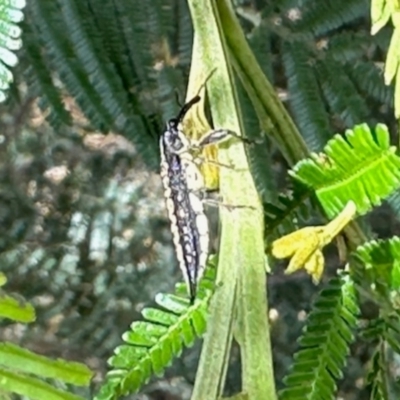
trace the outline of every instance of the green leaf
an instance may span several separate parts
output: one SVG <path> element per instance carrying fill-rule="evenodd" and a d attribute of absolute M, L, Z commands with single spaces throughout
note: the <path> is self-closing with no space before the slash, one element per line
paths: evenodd
<path fill-rule="evenodd" d="M 123 395 L 136 392 L 149 380 L 152 374 L 161 375 L 166 367 L 172 362 L 173 358 L 180 355 L 183 347 L 190 347 L 198 337 L 202 336 L 206 328 L 206 319 L 208 303 L 212 292 L 209 288 L 211 279 L 215 278 L 215 272 L 211 273 L 209 267 L 200 283 L 197 298 L 194 304 L 190 305 L 185 291 L 184 296 L 161 294 L 156 295 L 156 302 L 166 310 L 146 308 L 141 312 L 146 321 L 136 321 L 131 324 L 131 330 L 123 334 L 122 338 L 127 344 L 120 345 L 114 351 L 114 355 L 107 361 L 114 369 L 107 374 L 106 380 L 95 398 L 97 400 L 116 399 Z"/>
<path fill-rule="evenodd" d="M 145 308 L 142 312 L 143 317 L 148 321 L 157 323 L 162 325 L 169 326 L 175 323 L 176 323 L 179 318 L 177 315 L 171 314 L 166 313 L 158 309 L 152 308 Z"/>
<path fill-rule="evenodd" d="M 35 320 L 35 311 L 32 305 L 8 295 L 2 294 L 0 297 L 0 318 L 7 318 L 11 319 L 15 321 L 26 323 L 31 322 Z"/>
<path fill-rule="evenodd" d="M 317 63 L 316 68 L 317 74 L 321 83 L 321 87 L 325 97 L 333 114 L 338 117 L 344 122 L 345 126 L 349 127 L 359 123 L 364 122 L 368 115 L 369 111 L 368 107 L 363 95 L 358 92 L 355 85 L 345 72 L 340 63 L 331 59 L 330 62 L 321 62 Z"/>
<path fill-rule="evenodd" d="M 391 0 L 371 0 L 371 34 L 374 35 L 386 25 L 391 15 Z"/>
<path fill-rule="evenodd" d="M 372 98 L 372 99 L 389 107 L 393 107 L 394 101 L 393 95 L 394 93 L 393 86 L 382 85 L 382 71 L 372 62 L 355 62 L 346 64 L 344 68 L 345 71 L 350 77 L 355 84 L 359 93 L 365 93 Z"/>
<path fill-rule="evenodd" d="M 382 349 L 378 349 L 372 357 L 371 367 L 366 380 L 370 387 L 371 393 L 370 400 L 389 400 L 389 389 L 387 386 L 387 380 L 386 373 L 388 368 L 384 353 Z"/>
<path fill-rule="evenodd" d="M 37 379 L 0 368 L 0 390 L 2 390 L 25 396 L 32 400 L 83 400 L 83 398 L 79 396 L 57 389 L 46 383 Z"/>
<path fill-rule="evenodd" d="M 55 378 L 62 381 L 76 385 L 83 386 L 88 386 L 93 374 L 88 367 L 80 363 L 68 361 L 62 359 L 54 360 L 36 354 L 11 343 L 0 343 L 0 364 L 6 367 L 26 373 L 33 374 L 43 377 L 50 378 Z"/>
<path fill-rule="evenodd" d="M 344 275 L 331 280 L 327 288 L 323 289 L 314 305 L 303 330 L 303 334 L 299 341 L 301 348 L 294 356 L 294 362 L 288 375 L 284 380 L 286 387 L 280 393 L 280 400 L 317 400 L 333 398 L 336 388 L 335 380 L 341 379 L 346 357 L 349 353 L 349 347 L 354 338 L 353 331 L 356 327 L 359 310 L 354 285 L 349 276 Z"/>
<path fill-rule="evenodd" d="M 315 71 L 315 66 L 309 64 L 310 55 L 306 46 L 301 42 L 286 43 L 283 47 L 283 61 L 288 79 L 288 87 L 290 94 L 290 104 L 294 114 L 295 119 L 310 150 L 315 151 L 319 151 L 330 136 L 329 122 L 321 92 Z"/>
<path fill-rule="evenodd" d="M 313 154 L 311 158 L 300 161 L 290 173 L 293 177 L 315 190 L 316 195 L 330 219 L 340 212 L 349 200 L 353 200 L 356 205 L 358 213 L 362 215 L 381 203 L 381 201 L 400 185 L 400 159 L 396 154 L 396 148 L 390 145 L 388 128 L 382 124 L 378 124 L 373 133 L 366 124 L 355 126 L 352 130 L 347 130 L 344 136 L 337 134 L 328 143 L 324 149 L 324 153 L 319 155 Z"/>
<path fill-rule="evenodd" d="M 400 287 L 400 237 L 394 237 L 387 240 L 376 240 L 370 241 L 357 248 L 352 254 L 351 263 L 351 270 L 354 275 L 354 279 L 365 287 L 366 287 L 378 296 L 378 301 L 382 301 L 387 305 L 389 300 L 393 307 L 399 309 L 400 299 L 398 294 Z"/>
<path fill-rule="evenodd" d="M 17 24 L 23 20 L 24 16 L 22 10 L 26 4 L 25 0 L 3 0 L 0 4 L 0 68 L 0 102 L 4 101 L 6 98 L 5 90 L 8 89 L 9 85 L 13 78 L 11 73 L 8 67 L 13 67 L 17 64 L 18 60 L 15 52 L 21 48 L 22 42 L 20 38 L 22 31 L 20 27 Z"/>
<path fill-rule="evenodd" d="M 388 86 L 396 75 L 398 70 L 400 54 L 400 27 L 394 30 L 391 40 L 389 48 L 386 59 L 384 76 L 386 85 L 387 84 Z"/>
<path fill-rule="evenodd" d="M 301 18 L 300 17 L 296 24 L 296 29 L 304 31 L 311 31 L 317 36 L 323 35 L 354 20 L 367 16 L 369 8 L 369 2 L 362 0 L 326 0 L 321 2 L 308 1 Z"/>

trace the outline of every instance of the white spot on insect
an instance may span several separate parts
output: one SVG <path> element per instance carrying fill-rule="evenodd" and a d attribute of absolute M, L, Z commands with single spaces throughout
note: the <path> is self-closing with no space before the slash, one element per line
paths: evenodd
<path fill-rule="evenodd" d="M 201 252 L 204 254 L 206 253 L 208 256 L 208 251 L 209 239 L 208 235 L 201 235 L 200 238 L 200 242 L 201 246 L 204 251 Z M 208 249 L 207 250 L 207 251 L 204 250 Z"/>
<path fill-rule="evenodd" d="M 185 217 L 186 213 L 184 209 L 180 208 L 177 209 L 177 214 L 178 218 L 182 218 L 181 219 Z M 184 230 L 186 230 L 189 228 L 185 227 Z"/>
<path fill-rule="evenodd" d="M 187 262 L 190 263 L 193 261 L 193 256 L 191 254 L 187 253 L 186 253 L 185 257 Z"/>
<path fill-rule="evenodd" d="M 186 162 L 184 165 L 187 182 L 188 188 L 191 191 L 198 191 L 204 188 L 204 180 L 202 175 L 197 166 L 192 162 Z"/>
<path fill-rule="evenodd" d="M 192 207 L 195 213 L 200 214 L 204 214 L 204 208 L 203 203 L 199 197 L 194 193 L 189 193 L 189 200 Z"/>
<path fill-rule="evenodd" d="M 198 214 L 196 218 L 196 223 L 198 230 L 199 234 L 203 236 L 208 235 L 209 231 L 208 226 L 208 222 L 207 217 L 203 214 Z"/>

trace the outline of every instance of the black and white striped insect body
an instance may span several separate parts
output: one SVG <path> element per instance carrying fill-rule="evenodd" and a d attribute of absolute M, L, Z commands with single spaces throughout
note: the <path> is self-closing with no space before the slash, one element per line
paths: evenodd
<path fill-rule="evenodd" d="M 183 107 L 178 117 L 169 121 L 166 128 L 160 139 L 161 163 L 161 175 L 164 188 L 167 208 L 170 221 L 174 244 L 179 265 L 184 275 L 188 287 L 191 303 L 195 301 L 197 285 L 205 269 L 209 248 L 209 234 L 208 221 L 204 211 L 202 197 L 204 186 L 203 176 L 194 161 L 193 157 L 189 151 L 191 147 L 190 142 L 180 128 L 181 121 L 188 110 L 199 99 L 195 98 Z"/>
<path fill-rule="evenodd" d="M 177 117 L 169 120 L 160 140 L 161 162 L 161 174 L 174 244 L 178 261 L 188 286 L 191 303 L 195 301 L 197 285 L 204 272 L 209 250 L 209 233 L 208 222 L 203 206 L 205 190 L 204 179 L 190 151 L 194 149 L 198 150 L 212 144 L 219 143 L 233 137 L 246 141 L 231 131 L 224 129 L 213 129 L 195 142 L 191 142 L 181 129 L 183 119 L 192 106 L 201 100 L 201 96 L 197 95 L 183 106 Z"/>

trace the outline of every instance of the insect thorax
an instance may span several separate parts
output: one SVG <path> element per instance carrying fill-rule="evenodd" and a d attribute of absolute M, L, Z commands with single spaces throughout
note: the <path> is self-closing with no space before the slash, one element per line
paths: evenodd
<path fill-rule="evenodd" d="M 166 130 L 164 132 L 161 139 L 163 143 L 164 150 L 176 154 L 180 154 L 189 150 L 190 146 L 189 141 L 179 127 L 179 122 L 172 119 L 167 124 Z"/>

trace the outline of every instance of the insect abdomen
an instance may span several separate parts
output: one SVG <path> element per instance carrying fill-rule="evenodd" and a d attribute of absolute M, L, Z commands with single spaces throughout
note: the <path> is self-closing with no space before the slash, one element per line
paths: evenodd
<path fill-rule="evenodd" d="M 161 175 L 165 191 L 165 195 L 168 213 L 171 224 L 171 229 L 174 244 L 179 265 L 183 273 L 188 286 L 191 302 L 195 300 L 197 284 L 204 271 L 208 255 L 209 240 L 208 221 L 205 215 L 202 201 L 198 193 L 193 190 L 193 187 L 197 187 L 200 182 L 187 181 L 191 179 L 197 168 L 187 157 L 183 161 L 180 156 L 169 152 L 167 148 L 162 147 L 162 154 Z"/>

